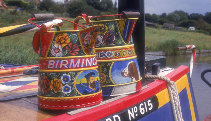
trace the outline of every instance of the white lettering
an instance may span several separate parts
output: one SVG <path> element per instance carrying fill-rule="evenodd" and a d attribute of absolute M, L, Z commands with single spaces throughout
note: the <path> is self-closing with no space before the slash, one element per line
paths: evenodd
<path fill-rule="evenodd" d="M 142 113 L 142 116 L 145 112 L 144 108 L 141 106 L 143 106 L 142 102 L 139 107 L 141 115 Z"/>
<path fill-rule="evenodd" d="M 144 104 L 146 113 L 148 110 L 147 109 L 147 105 L 145 101 Z"/>
<path fill-rule="evenodd" d="M 96 66 L 97 64 L 97 60 L 95 56 L 93 59 L 93 66 Z"/>
<path fill-rule="evenodd" d="M 131 110 L 129 108 L 128 110 L 129 120 L 131 120 L 131 116 L 134 120 L 135 116 L 134 111 L 132 107 Z M 132 113 L 131 111 L 132 110 Z"/>
<path fill-rule="evenodd" d="M 120 121 L 121 121 L 120 117 L 118 115 L 114 115 L 113 117 L 114 121 Z M 117 119 L 118 120 L 116 120 L 116 119 Z"/>
<path fill-rule="evenodd" d="M 55 61 L 53 60 L 49 60 L 48 63 L 47 68 L 52 69 L 54 68 Z"/>
<path fill-rule="evenodd" d="M 68 68 L 68 60 L 61 60 L 60 68 L 65 67 L 63 68 Z"/>
<path fill-rule="evenodd" d="M 55 68 L 58 68 L 59 64 L 60 61 L 58 60 L 56 60 L 56 63 Z"/>
<path fill-rule="evenodd" d="M 72 68 L 70 67 L 74 68 L 78 68 L 80 64 L 80 59 L 76 60 L 75 64 L 74 61 L 74 59 L 71 59 L 70 62 L 70 66 L 68 67 Z"/>
<path fill-rule="evenodd" d="M 92 57 L 89 61 L 89 59 L 86 59 L 86 67 L 89 66 L 93 65 L 92 64 Z"/>
<path fill-rule="evenodd" d="M 152 110 L 153 108 L 153 104 L 152 106 L 151 100 L 146 101 L 148 102 L 149 110 Z"/>
<path fill-rule="evenodd" d="M 112 119 L 108 118 L 107 117 L 106 121 L 112 121 Z"/>
<path fill-rule="evenodd" d="M 81 67 L 84 67 L 84 59 L 82 59 L 81 63 Z"/>

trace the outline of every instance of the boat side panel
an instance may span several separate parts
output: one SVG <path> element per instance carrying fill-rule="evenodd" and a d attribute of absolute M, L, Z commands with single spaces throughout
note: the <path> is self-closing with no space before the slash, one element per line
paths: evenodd
<path fill-rule="evenodd" d="M 86 120 L 88 119 L 97 120 L 110 116 L 115 115 L 115 113 L 117 113 L 125 109 L 132 107 L 137 104 L 157 94 L 163 90 L 166 89 L 166 84 L 165 82 L 160 80 L 157 80 L 152 83 L 149 84 L 147 88 L 143 90 L 139 93 L 134 94 L 110 103 L 108 104 L 103 105 L 74 115 L 68 117 L 68 114 L 65 114 L 66 118 L 64 119 L 69 120 Z M 169 74 L 167 75 L 171 80 L 179 82 L 177 80 L 185 76 L 186 76 L 186 80 L 187 78 L 186 74 L 188 73 L 188 67 L 186 66 L 181 66 L 179 67 Z M 58 120 L 64 117 L 64 115 L 63 115 L 52 118 L 46 120 L 50 121 L 53 120 Z M 163 101 L 163 105 L 164 105 L 170 101 L 167 100 L 165 101 Z M 181 90 L 185 88 L 185 87 L 181 89 L 179 90 Z M 158 106 L 161 107 L 163 107 L 162 106 Z"/>
<path fill-rule="evenodd" d="M 187 93 L 188 99 L 187 101 L 189 102 L 190 110 L 191 115 L 192 119 L 191 121 L 196 121 L 196 115 L 194 114 L 198 113 L 194 111 L 196 111 L 194 108 L 194 104 L 193 99 L 191 94 L 191 90 L 189 84 L 188 77 L 186 74 L 183 78 L 182 76 L 183 80 L 182 81 L 178 81 L 176 82 L 179 93 L 185 88 Z M 180 102 L 184 101 L 180 99 Z M 185 109 L 184 113 L 186 111 Z M 185 105 L 187 105 L 186 103 Z"/>
<path fill-rule="evenodd" d="M 199 121 L 199 118 L 198 111 L 195 98 L 192 84 L 190 76 L 190 73 L 187 74 L 188 78 L 188 81 L 190 89 L 192 100 L 194 106 L 196 118 L 197 121 Z"/>

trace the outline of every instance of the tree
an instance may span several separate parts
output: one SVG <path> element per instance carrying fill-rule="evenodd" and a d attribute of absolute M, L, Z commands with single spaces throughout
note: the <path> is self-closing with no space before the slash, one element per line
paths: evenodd
<path fill-rule="evenodd" d="M 40 10 L 44 10 L 50 12 L 58 13 L 62 13 L 66 10 L 62 7 L 64 6 L 61 4 L 56 3 L 51 0 L 43 0 L 40 4 L 39 8 Z M 62 8 L 64 9 L 61 9 Z"/>
<path fill-rule="evenodd" d="M 194 20 L 185 20 L 181 22 L 180 21 L 179 26 L 188 28 L 189 27 L 196 27 L 196 21 Z"/>
<path fill-rule="evenodd" d="M 53 6 L 54 2 L 51 0 L 43 0 L 40 4 L 39 9 L 42 10 L 50 11 L 50 7 Z"/>
<path fill-rule="evenodd" d="M 162 18 L 166 18 L 167 16 L 167 14 L 165 13 L 163 13 L 159 16 Z"/>
<path fill-rule="evenodd" d="M 98 10 L 107 11 L 113 11 L 114 9 L 114 8 L 113 4 L 111 0 L 101 0 L 100 5 L 100 9 Z"/>
<path fill-rule="evenodd" d="M 87 4 L 95 8 L 96 9 L 100 9 L 100 0 L 86 0 Z"/>
<path fill-rule="evenodd" d="M 152 21 L 153 23 L 157 23 L 159 19 L 159 16 L 155 14 L 152 14 Z"/>
<path fill-rule="evenodd" d="M 74 1 L 70 3 L 67 7 L 67 14 L 68 12 L 70 17 L 75 17 L 81 15 L 82 13 L 86 13 L 88 15 L 98 15 L 99 13 L 99 11 L 91 6 L 87 4 L 86 0 L 76 0 L 78 1 Z"/>
<path fill-rule="evenodd" d="M 188 14 L 186 12 L 182 11 L 175 11 L 169 14 L 168 15 L 167 17 L 169 21 L 170 21 L 176 24 L 180 23 L 182 21 L 188 20 Z"/>
<path fill-rule="evenodd" d="M 209 23 L 211 24 L 211 12 L 207 12 L 206 14 L 205 12 L 204 20 Z"/>
<path fill-rule="evenodd" d="M 200 19 L 196 21 L 196 25 L 199 30 L 202 30 L 208 32 L 210 35 L 211 33 L 211 25 L 206 22 L 205 20 L 201 19 Z"/>
<path fill-rule="evenodd" d="M 145 20 L 149 22 L 152 22 L 153 21 L 152 18 L 151 14 L 147 13 L 145 15 Z"/>
<path fill-rule="evenodd" d="M 204 17 L 202 16 L 204 15 L 197 13 L 193 13 L 189 15 L 189 19 L 194 20 L 198 20 Z"/>

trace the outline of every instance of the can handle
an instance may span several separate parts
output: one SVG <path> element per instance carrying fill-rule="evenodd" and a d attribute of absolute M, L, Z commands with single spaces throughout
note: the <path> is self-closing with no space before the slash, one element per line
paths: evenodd
<path fill-rule="evenodd" d="M 56 18 L 55 19 L 54 14 L 34 14 L 33 13 L 32 18 L 28 19 L 28 22 L 38 27 L 39 28 L 41 28 L 41 25 L 39 25 L 31 21 L 42 21 L 46 20 L 59 19 L 72 23 L 75 25 L 80 26 L 82 28 L 87 28 L 82 25 L 78 25 L 80 24 L 74 22 L 67 19 L 61 18 Z"/>
<path fill-rule="evenodd" d="M 74 30 L 77 30 L 77 25 L 78 24 L 79 20 L 83 19 L 84 20 L 86 21 L 86 25 L 92 25 L 91 20 L 91 19 L 95 19 L 105 17 L 117 17 L 115 16 L 122 18 L 127 18 L 125 19 L 129 18 L 133 18 L 138 17 L 140 16 L 140 12 L 128 11 L 122 11 L 122 13 L 120 14 L 107 15 L 97 16 L 88 16 L 85 14 L 80 15 L 82 16 L 75 17 L 77 18 L 73 21 L 76 23 L 77 23 L 76 25 L 75 23 L 74 26 Z"/>

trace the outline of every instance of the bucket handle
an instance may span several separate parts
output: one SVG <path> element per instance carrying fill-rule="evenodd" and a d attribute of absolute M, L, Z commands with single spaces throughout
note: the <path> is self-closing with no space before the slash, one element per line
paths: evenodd
<path fill-rule="evenodd" d="M 86 25 L 92 25 L 91 20 L 92 19 L 100 18 L 105 17 L 116 17 L 117 16 L 121 18 L 127 18 L 125 19 L 130 18 L 135 18 L 136 16 L 136 18 L 140 16 L 140 12 L 125 11 L 121 11 L 123 12 L 120 14 L 109 15 L 95 16 L 87 16 L 86 14 L 82 14 L 82 16 L 75 17 L 77 18 L 73 21 L 76 23 L 77 23 L 76 25 L 75 23 L 74 26 L 74 30 L 77 30 L 77 25 L 78 24 L 79 20 L 83 19 L 84 20 L 86 21 Z"/>
<path fill-rule="evenodd" d="M 39 25 L 31 21 L 42 21 L 46 20 L 59 19 L 69 22 L 74 24 L 74 27 L 76 25 L 81 27 L 82 28 L 87 28 L 84 26 L 74 22 L 67 19 L 61 18 L 56 18 L 55 19 L 54 14 L 34 14 L 33 13 L 32 18 L 28 19 L 28 22 L 38 27 L 39 28 L 41 28 L 41 25 Z M 50 26 L 50 29 L 52 26 L 54 25 Z"/>

